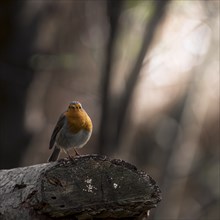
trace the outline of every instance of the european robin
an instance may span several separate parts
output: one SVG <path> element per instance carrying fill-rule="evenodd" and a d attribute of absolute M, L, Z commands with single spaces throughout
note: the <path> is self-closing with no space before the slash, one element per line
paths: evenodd
<path fill-rule="evenodd" d="M 76 148 L 82 148 L 88 141 L 89 140 L 92 133 L 92 122 L 90 118 L 84 109 L 83 109 L 81 104 L 77 101 L 72 101 L 69 105 L 67 110 L 63 113 L 61 115 L 53 131 L 50 141 L 49 145 L 49 149 L 52 149 L 54 146 L 54 149 L 51 155 L 48 160 L 49 162 L 57 160 L 59 156 L 60 150 L 62 150 L 68 155 L 71 160 L 72 158 L 68 151 L 71 148 L 73 148 L 77 156 L 78 155 L 80 154 L 76 151 Z"/>

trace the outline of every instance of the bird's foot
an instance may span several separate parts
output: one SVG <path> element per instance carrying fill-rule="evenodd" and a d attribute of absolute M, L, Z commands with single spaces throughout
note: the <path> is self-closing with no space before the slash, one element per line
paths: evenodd
<path fill-rule="evenodd" d="M 80 155 L 74 147 L 75 155 L 76 156 L 80 156 Z"/>

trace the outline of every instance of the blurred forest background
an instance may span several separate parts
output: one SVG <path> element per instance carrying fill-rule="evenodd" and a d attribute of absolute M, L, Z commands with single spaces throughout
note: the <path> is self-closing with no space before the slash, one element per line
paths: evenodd
<path fill-rule="evenodd" d="M 144 170 L 156 180 L 161 188 L 163 200 L 151 214 L 150 219 L 165 220 L 215 220 L 219 219 L 219 187 L 220 183 L 219 160 L 219 47 L 219 0 L 165 0 L 161 1 L 147 0 L 34 0 L 1 0 L 0 5 L 0 168 L 4 169 L 41 163 L 45 163 L 50 153 L 48 145 L 51 134 L 60 114 L 67 108 L 69 102 L 73 100 L 80 101 L 93 120 L 94 128 L 93 134 L 87 145 L 80 150 L 80 154 L 104 154 L 111 157 L 123 159 Z"/>

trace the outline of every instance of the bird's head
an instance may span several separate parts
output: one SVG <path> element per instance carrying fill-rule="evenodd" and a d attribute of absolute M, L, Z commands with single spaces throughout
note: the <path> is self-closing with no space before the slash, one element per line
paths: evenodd
<path fill-rule="evenodd" d="M 77 101 L 74 101 L 70 102 L 70 103 L 68 107 L 68 111 L 72 112 L 73 111 L 81 111 L 83 109 L 81 103 Z"/>

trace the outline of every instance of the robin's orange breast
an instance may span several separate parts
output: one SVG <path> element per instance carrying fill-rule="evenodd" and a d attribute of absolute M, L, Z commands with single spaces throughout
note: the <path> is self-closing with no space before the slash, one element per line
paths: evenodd
<path fill-rule="evenodd" d="M 84 110 L 78 111 L 74 110 L 72 111 L 68 111 L 65 113 L 67 121 L 67 125 L 70 133 L 77 133 L 82 129 L 87 131 L 90 132 L 92 131 L 92 122 L 90 118 Z"/>

